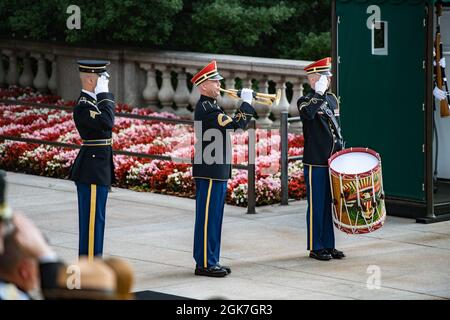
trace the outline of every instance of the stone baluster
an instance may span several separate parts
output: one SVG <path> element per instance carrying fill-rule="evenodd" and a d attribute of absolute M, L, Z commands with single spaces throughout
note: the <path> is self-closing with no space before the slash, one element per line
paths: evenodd
<path fill-rule="evenodd" d="M 255 93 L 260 91 L 255 90 L 253 87 L 253 79 L 254 77 L 250 74 L 248 74 L 245 80 L 242 81 L 242 87 L 244 88 L 253 89 Z M 255 110 L 259 108 L 261 104 L 262 103 L 257 102 L 256 98 L 255 100 L 254 98 L 252 104 L 254 106 Z M 239 101 L 242 102 L 242 100 Z"/>
<path fill-rule="evenodd" d="M 303 96 L 303 82 L 302 84 L 303 79 L 297 78 L 289 78 L 288 81 L 292 83 L 293 87 L 293 94 L 292 99 L 289 106 L 289 113 L 291 117 L 295 117 L 299 116 L 299 112 L 297 106 L 297 102 L 300 97 Z M 302 122 L 300 121 L 298 122 L 293 122 L 289 125 L 293 127 L 291 128 L 295 128 L 299 129 L 302 128 Z"/>
<path fill-rule="evenodd" d="M 17 58 L 15 52 L 11 50 L 4 50 L 3 53 L 8 57 L 9 61 L 9 67 L 6 76 L 6 84 L 9 85 L 17 85 L 19 76 L 18 77 Z"/>
<path fill-rule="evenodd" d="M 254 105 L 258 118 L 256 121 L 256 124 L 258 128 L 269 128 L 273 125 L 273 121 L 269 119 L 270 113 L 271 113 L 272 105 L 268 105 L 256 102 Z M 267 94 L 269 86 L 267 76 L 263 76 L 257 80 L 259 80 L 259 87 L 258 92 Z"/>
<path fill-rule="evenodd" d="M 219 102 L 220 107 L 223 109 L 226 114 L 232 116 L 235 112 L 237 108 L 237 104 L 238 100 L 233 98 L 229 95 L 225 93 L 224 93 Z M 235 87 L 235 78 L 234 73 L 230 71 L 224 70 L 225 71 L 220 71 L 220 73 L 225 79 L 225 89 L 234 89 Z"/>
<path fill-rule="evenodd" d="M 187 77 L 186 72 L 184 68 L 180 68 L 177 70 L 178 74 L 177 77 L 178 81 L 176 90 L 175 91 L 173 99 L 177 107 L 176 114 L 181 117 L 186 118 L 193 119 L 193 113 L 189 110 L 187 108 L 189 104 L 189 100 L 190 94 L 187 84 Z"/>
<path fill-rule="evenodd" d="M 49 60 L 51 63 L 51 73 L 50 78 L 48 82 L 48 89 L 49 89 L 51 93 L 56 94 L 57 92 L 57 64 L 55 55 L 51 54 L 49 54 L 45 56 L 47 60 Z"/>
<path fill-rule="evenodd" d="M 276 83 L 276 91 L 281 88 L 281 98 L 277 106 L 272 107 L 272 112 L 275 118 L 274 124 L 273 125 L 277 127 L 281 126 L 280 125 L 280 118 L 281 112 L 288 111 L 289 107 L 289 103 L 286 96 L 286 82 L 284 77 L 278 77 L 274 79 L 273 79 Z"/>
<path fill-rule="evenodd" d="M 197 86 L 195 85 L 193 85 L 191 93 L 189 97 L 189 103 L 194 111 L 195 111 L 195 107 L 197 103 L 200 98 L 201 94 Z"/>
<path fill-rule="evenodd" d="M 5 71 L 3 63 L 3 56 L 1 50 L 0 51 L 0 88 L 5 86 Z"/>
<path fill-rule="evenodd" d="M 245 72 L 235 72 L 235 77 L 241 79 L 242 88 L 252 88 L 252 85 L 251 76 Z M 236 103 L 237 108 L 239 108 L 242 103 L 242 99 L 236 99 L 237 102 Z"/>
<path fill-rule="evenodd" d="M 168 65 L 162 65 L 158 68 L 161 70 L 162 74 L 162 84 L 160 89 L 158 93 L 158 98 L 160 102 L 163 107 L 161 111 L 164 112 L 168 112 L 173 113 L 174 111 L 172 107 L 173 102 L 174 94 L 175 93 L 171 82 L 171 71 Z"/>
<path fill-rule="evenodd" d="M 253 89 L 252 75 L 248 74 L 246 78 L 244 80 L 243 78 L 242 84 L 243 88 L 252 89 Z"/>
<path fill-rule="evenodd" d="M 143 91 L 142 95 L 144 102 L 148 108 L 153 111 L 157 111 L 161 110 L 157 107 L 158 99 L 158 93 L 159 91 L 156 80 L 156 73 L 153 64 L 140 64 L 140 67 L 146 71 L 146 85 Z"/>
<path fill-rule="evenodd" d="M 29 54 L 25 53 L 19 56 L 23 57 L 22 58 L 23 64 L 23 70 L 21 75 L 20 75 L 18 83 L 19 83 L 19 86 L 24 88 L 27 87 L 32 87 L 34 75 L 33 74 L 31 64 L 31 60 Z"/>
<path fill-rule="evenodd" d="M 195 108 L 198 101 L 201 95 L 199 90 L 197 86 L 193 84 L 192 87 L 192 89 L 189 98 L 189 103 L 193 110 L 195 111 Z M 200 70 L 195 69 L 187 68 L 186 71 L 186 72 L 194 75 Z"/>
<path fill-rule="evenodd" d="M 33 81 L 33 85 L 38 91 L 42 92 L 46 92 L 47 90 L 49 79 L 47 74 L 46 65 L 46 61 L 41 53 L 33 53 L 35 54 L 30 55 L 36 59 L 37 59 L 37 72 Z"/>

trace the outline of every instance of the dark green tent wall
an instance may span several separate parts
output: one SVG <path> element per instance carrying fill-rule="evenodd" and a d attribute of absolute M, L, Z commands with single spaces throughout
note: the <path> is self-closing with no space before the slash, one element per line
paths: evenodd
<path fill-rule="evenodd" d="M 337 0 L 335 12 L 337 18 L 336 31 L 336 54 L 338 58 L 337 69 L 337 91 L 341 104 L 341 123 L 344 135 L 347 141 L 347 147 L 368 147 L 378 152 L 382 159 L 383 179 L 386 196 L 425 202 L 425 148 L 425 118 L 424 108 L 426 92 L 426 72 L 425 67 L 426 45 L 426 29 L 424 25 L 426 1 L 351 1 Z M 380 10 L 380 20 L 387 22 L 387 55 L 372 55 L 372 30 L 367 27 L 367 21 L 371 14 L 366 11 L 370 5 L 377 5 Z"/>

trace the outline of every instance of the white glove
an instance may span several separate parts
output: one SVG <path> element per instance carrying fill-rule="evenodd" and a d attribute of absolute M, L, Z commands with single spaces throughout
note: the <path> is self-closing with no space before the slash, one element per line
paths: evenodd
<path fill-rule="evenodd" d="M 108 87 L 109 81 L 105 75 L 101 75 L 98 79 L 97 81 L 97 85 L 94 91 L 94 92 L 96 95 L 100 93 L 109 92 L 109 88 Z"/>
<path fill-rule="evenodd" d="M 328 88 L 328 81 L 327 76 L 323 75 L 322 74 L 320 78 L 315 84 L 315 91 L 320 94 L 323 95 Z"/>
<path fill-rule="evenodd" d="M 240 96 L 243 101 L 248 103 L 251 104 L 253 99 L 253 91 L 252 89 L 244 88 L 241 91 L 241 96 Z"/>
<path fill-rule="evenodd" d="M 436 96 L 434 97 L 440 101 L 446 99 L 446 92 L 440 89 L 436 86 L 433 91 L 433 95 Z"/>

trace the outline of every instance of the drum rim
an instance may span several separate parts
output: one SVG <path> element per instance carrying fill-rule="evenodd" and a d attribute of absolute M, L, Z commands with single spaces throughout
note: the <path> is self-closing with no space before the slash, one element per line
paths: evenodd
<path fill-rule="evenodd" d="M 377 220 L 365 225 L 349 225 L 344 223 L 340 220 L 338 220 L 336 216 L 333 214 L 333 221 L 336 227 L 337 228 L 342 231 L 349 234 L 368 233 L 375 231 L 382 227 L 384 225 L 386 218 L 386 213 L 385 213 Z M 347 232 L 347 231 L 351 231 L 352 232 Z"/>
<path fill-rule="evenodd" d="M 356 177 L 360 177 L 366 175 L 371 175 L 373 171 L 374 172 L 381 168 L 381 158 L 379 154 L 375 151 L 369 148 L 359 147 L 350 147 L 352 148 L 347 148 L 337 152 L 331 156 L 328 160 L 328 166 L 330 171 L 333 175 L 350 177 L 351 178 Z M 368 153 L 376 157 L 379 161 L 377 165 L 373 168 L 364 172 L 363 172 L 356 174 L 349 174 L 343 173 L 336 171 L 331 168 L 331 162 L 336 158 L 341 155 L 348 153 L 352 153 L 353 152 L 363 152 Z"/>

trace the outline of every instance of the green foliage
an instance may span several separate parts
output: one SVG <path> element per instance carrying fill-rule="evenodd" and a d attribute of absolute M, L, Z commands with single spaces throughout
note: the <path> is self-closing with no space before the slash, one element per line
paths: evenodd
<path fill-rule="evenodd" d="M 296 41 L 297 45 L 292 45 L 289 43 L 282 43 L 278 44 L 280 51 L 279 58 L 293 58 L 315 60 L 328 56 L 331 56 L 331 32 L 327 32 L 315 33 L 311 32 L 308 34 L 298 32 L 294 38 Z"/>
<path fill-rule="evenodd" d="M 41 2 L 29 0 L 0 0 L 0 36 L 24 39 L 60 41 L 88 46 L 95 46 L 107 44 L 120 45 L 137 45 L 157 49 L 162 49 L 281 58 L 313 60 L 331 54 L 331 0 L 320 1 L 300 0 L 295 1 L 249 0 L 120 0 L 46 0 Z M 69 14 L 65 12 L 70 4 L 78 5 L 81 10 L 81 30 L 68 30 L 65 25 Z"/>
<path fill-rule="evenodd" d="M 255 6 L 250 3 L 255 1 L 221 0 L 206 1 L 202 0 L 193 2 L 191 7 L 183 14 L 181 19 L 177 19 L 177 25 L 174 31 L 174 37 L 176 40 L 171 47 L 189 47 L 196 51 L 205 52 L 231 54 L 242 54 L 242 52 L 248 52 L 259 45 L 260 40 L 262 36 L 266 35 L 275 34 L 277 26 L 286 21 L 294 14 L 294 10 L 282 2 L 268 6 Z"/>
<path fill-rule="evenodd" d="M 2 0 L 0 6 L 0 10 L 2 18 L 0 24 L 0 30 L 1 34 L 18 38 L 38 40 L 44 40 L 55 39 L 64 33 L 65 23 L 65 17 L 63 13 L 59 13 L 56 9 L 61 1 L 57 0 L 49 0 L 41 2 L 26 0 Z"/>
<path fill-rule="evenodd" d="M 81 9 L 81 15 L 82 23 L 81 32 L 78 30 L 66 30 L 66 40 L 69 42 L 93 41 L 132 44 L 144 43 L 150 45 L 161 45 L 166 42 L 172 30 L 174 15 L 178 13 L 182 8 L 182 0 L 147 1 L 131 0 L 105 0 L 97 1 L 81 0 L 78 5 Z M 67 5 L 73 0 L 66 0 Z"/>
<path fill-rule="evenodd" d="M 278 30 L 279 41 L 273 38 L 269 40 L 274 43 L 274 54 L 280 58 L 294 59 L 315 60 L 327 56 L 331 56 L 331 0 L 322 0 L 320 1 L 291 1 L 290 4 L 295 10 L 295 14 L 287 23 L 282 25 Z"/>
<path fill-rule="evenodd" d="M 28 0 L 1 0 L 0 5 L 2 16 L 8 17 L 0 23 L 0 34 L 20 38 L 39 40 L 54 40 L 80 44 L 96 44 L 100 43 L 131 44 L 161 45 L 166 42 L 172 30 L 173 24 L 173 17 L 181 10 L 183 5 L 182 0 L 147 1 L 131 0 L 77 0 L 76 5 L 80 7 L 81 15 L 81 30 L 67 30 L 66 21 L 69 15 L 66 11 L 69 5 L 73 4 L 74 0 L 47 0 L 40 2 Z"/>
<path fill-rule="evenodd" d="M 177 15 L 174 29 L 171 37 L 173 41 L 165 46 L 170 49 L 202 52 L 297 59 L 312 60 L 331 55 L 331 0 L 316 1 L 304 0 L 275 2 L 271 0 L 197 0 L 195 1 L 184 1 L 184 9 Z"/>

